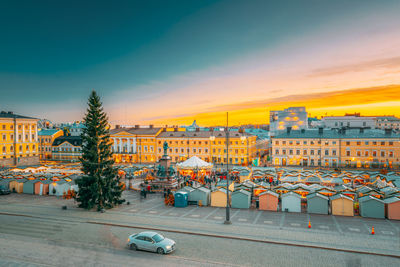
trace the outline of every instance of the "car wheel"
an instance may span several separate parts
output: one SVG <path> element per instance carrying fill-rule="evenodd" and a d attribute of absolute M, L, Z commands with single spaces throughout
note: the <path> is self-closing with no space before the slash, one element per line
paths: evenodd
<path fill-rule="evenodd" d="M 164 254 L 164 249 L 160 247 L 157 249 L 157 253 L 160 254 Z"/>
<path fill-rule="evenodd" d="M 130 243 L 130 248 L 131 250 L 135 250 L 136 251 L 137 250 L 137 246 L 133 243 L 131 245 Z"/>

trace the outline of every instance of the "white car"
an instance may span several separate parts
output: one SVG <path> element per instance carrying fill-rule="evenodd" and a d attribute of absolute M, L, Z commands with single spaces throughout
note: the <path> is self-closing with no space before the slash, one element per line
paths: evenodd
<path fill-rule="evenodd" d="M 136 234 L 133 234 L 129 236 L 128 240 L 127 240 L 129 248 L 133 250 L 145 250 L 155 252 L 159 254 L 165 254 L 173 252 L 176 248 L 176 244 L 173 240 L 166 238 L 160 234 L 155 232 L 147 231 Z"/>

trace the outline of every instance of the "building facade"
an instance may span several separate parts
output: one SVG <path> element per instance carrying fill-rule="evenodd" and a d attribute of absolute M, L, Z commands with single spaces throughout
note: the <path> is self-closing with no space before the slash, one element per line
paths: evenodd
<path fill-rule="evenodd" d="M 294 130 L 308 129 L 308 114 L 306 111 L 305 107 L 290 107 L 284 110 L 276 111 L 270 111 L 270 132 L 271 136 L 275 136 L 280 131 L 286 130 L 289 126 Z"/>
<path fill-rule="evenodd" d="M 34 165 L 39 164 L 38 139 L 37 128 L 37 123 L 38 119 L 14 114 L 13 112 L 6 112 L 2 111 L 0 114 L 0 151 L 1 155 L 0 160 L 0 166 L 15 166 Z"/>
<path fill-rule="evenodd" d="M 181 131 L 176 128 L 174 129 L 165 129 L 162 133 L 157 136 L 157 159 L 161 158 L 163 154 L 162 144 L 167 141 L 169 148 L 168 155 L 171 156 L 173 162 L 178 162 L 186 160 L 192 156 L 196 156 L 205 161 L 217 164 L 227 163 L 226 156 L 226 132 L 212 129 L 208 131 L 203 131 L 199 129 L 195 131 Z M 257 155 L 256 141 L 257 137 L 241 130 L 239 131 L 229 131 L 229 164 L 246 164 L 244 165 L 250 164 Z"/>
<path fill-rule="evenodd" d="M 382 129 L 392 129 L 398 131 L 400 130 L 400 119 L 394 116 L 379 116 L 381 117 L 376 117 L 377 121 L 376 120 L 377 126 L 377 128 Z"/>
<path fill-rule="evenodd" d="M 77 162 L 81 156 L 82 154 L 82 140 L 80 136 L 62 136 L 55 138 L 52 144 L 52 160 L 71 162 Z"/>
<path fill-rule="evenodd" d="M 375 117 L 362 116 L 361 117 L 359 113 L 355 114 L 342 116 L 327 116 L 323 118 L 322 119 L 322 125 L 326 128 L 330 128 L 337 129 L 345 127 L 346 128 L 368 128 L 372 129 L 376 128 L 377 124 L 377 118 Z"/>
<path fill-rule="evenodd" d="M 384 167 L 399 168 L 400 162 L 400 135 L 396 134 L 389 130 L 384 131 L 380 130 L 359 129 L 347 130 L 343 129 L 339 130 L 333 129 L 328 130 L 320 128 L 313 130 L 291 131 L 289 130 L 272 138 L 272 163 L 277 166 L 311 166 L 334 167 L 343 166 L 347 167 L 380 168 Z"/>
<path fill-rule="evenodd" d="M 63 136 L 63 131 L 58 129 L 42 129 L 38 131 L 39 145 L 39 152 L 40 160 L 48 160 L 52 159 L 52 145 L 55 139 L 61 136 Z"/>
<path fill-rule="evenodd" d="M 110 130 L 110 136 L 113 143 L 112 150 L 114 159 L 116 163 L 153 163 L 157 161 L 156 157 L 156 153 L 157 145 L 156 138 L 163 128 L 154 128 L 152 125 L 147 128 L 142 128 L 138 126 L 130 128 L 118 128 Z"/>

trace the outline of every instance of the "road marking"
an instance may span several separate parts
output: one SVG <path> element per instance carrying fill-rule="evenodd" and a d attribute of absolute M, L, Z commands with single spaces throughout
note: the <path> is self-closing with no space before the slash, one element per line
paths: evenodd
<path fill-rule="evenodd" d="M 255 218 L 255 219 L 252 223 L 252 224 L 256 224 L 258 220 L 261 215 L 262 212 L 260 211 L 259 210 Z"/>
<path fill-rule="evenodd" d="M 268 224 L 272 224 L 274 222 L 266 220 L 264 221 L 263 222 L 263 223 Z"/>
<path fill-rule="evenodd" d="M 391 231 L 380 231 L 384 234 L 390 235 L 394 235 L 395 234 Z"/>
<path fill-rule="evenodd" d="M 147 213 L 155 214 L 159 212 L 156 211 L 150 211 Z"/>
<path fill-rule="evenodd" d="M 205 220 L 206 219 L 215 213 L 219 210 L 219 208 L 215 208 L 214 210 L 207 215 L 204 219 Z"/>
<path fill-rule="evenodd" d="M 131 209 L 128 211 L 135 212 L 138 210 L 136 209 Z"/>
<path fill-rule="evenodd" d="M 291 226 L 296 226 L 297 227 L 301 225 L 298 223 L 290 223 Z"/>
<path fill-rule="evenodd" d="M 358 228 L 349 228 L 351 227 L 347 228 L 351 231 L 360 232 L 360 229 Z"/>
<path fill-rule="evenodd" d="M 240 210 L 238 210 L 234 212 L 231 216 L 231 218 L 232 218 L 239 213 Z"/>
<path fill-rule="evenodd" d="M 222 219 L 224 217 L 219 216 L 215 216 L 214 219 Z"/>
<path fill-rule="evenodd" d="M 174 216 L 179 215 L 176 213 L 169 213 L 169 215 Z"/>
<path fill-rule="evenodd" d="M 241 218 L 239 218 L 238 221 L 245 222 L 247 221 L 247 219 Z"/>
<path fill-rule="evenodd" d="M 280 227 L 281 229 L 283 225 L 285 220 L 285 214 L 283 211 L 280 223 Z"/>
<path fill-rule="evenodd" d="M 320 227 L 318 228 L 325 229 L 329 229 L 329 227 L 324 225 L 321 225 L 317 227 Z"/>
<path fill-rule="evenodd" d="M 335 216 L 332 215 L 332 218 L 336 227 L 340 233 L 343 233 L 341 228 L 335 217 Z"/>
<path fill-rule="evenodd" d="M 199 217 L 201 216 L 197 214 L 194 214 L 190 215 L 190 217 Z"/>

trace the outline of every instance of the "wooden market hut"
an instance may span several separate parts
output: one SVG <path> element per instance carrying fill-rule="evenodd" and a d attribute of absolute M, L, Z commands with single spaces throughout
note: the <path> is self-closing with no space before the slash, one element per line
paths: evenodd
<path fill-rule="evenodd" d="M 281 200 L 282 198 L 282 211 L 293 212 L 301 212 L 301 195 L 298 194 L 294 192 L 289 192 L 287 193 L 282 195 Z"/>
<path fill-rule="evenodd" d="M 211 206 L 216 207 L 226 207 L 227 197 L 227 193 L 226 189 L 222 188 L 220 188 L 215 191 L 211 192 Z M 230 195 L 229 194 L 231 200 L 231 193 Z"/>
<path fill-rule="evenodd" d="M 309 194 L 307 197 L 307 213 L 324 214 L 328 214 L 329 212 L 329 198 L 326 196 L 319 193 L 312 193 L 314 194 Z"/>
<path fill-rule="evenodd" d="M 269 190 L 259 194 L 259 209 L 261 210 L 278 211 L 278 206 L 279 194 Z"/>
<path fill-rule="evenodd" d="M 231 202 L 231 207 L 234 208 L 244 208 L 246 209 L 250 208 L 251 200 L 251 192 L 250 192 L 246 190 L 240 189 L 241 190 L 237 190 L 232 193 Z"/>
<path fill-rule="evenodd" d="M 60 180 L 61 181 L 52 182 L 49 186 L 49 195 L 63 196 L 64 193 L 67 194 L 69 189 L 71 188 L 70 183 Z"/>
<path fill-rule="evenodd" d="M 38 180 L 29 180 L 25 182 L 23 186 L 23 193 L 28 194 L 34 194 L 34 186 L 37 181 L 38 183 Z"/>
<path fill-rule="evenodd" d="M 400 198 L 398 197 L 391 197 L 384 200 L 385 206 L 385 210 L 386 218 L 394 220 L 400 220 Z"/>
<path fill-rule="evenodd" d="M 346 196 L 342 194 L 337 194 L 331 197 L 330 196 L 331 204 L 331 211 L 332 215 L 350 216 L 354 216 L 354 206 L 353 199 L 350 197 Z"/>
<path fill-rule="evenodd" d="M 18 193 L 23 193 L 23 187 L 25 182 L 29 180 L 23 179 L 18 179 L 17 181 L 16 179 L 16 184 L 15 191 Z"/>
<path fill-rule="evenodd" d="M 362 217 L 375 218 L 385 218 L 385 205 L 383 201 L 379 199 L 369 195 L 365 196 L 358 199 L 359 202 L 360 214 Z"/>
<path fill-rule="evenodd" d="M 49 193 L 49 184 L 52 182 L 45 180 L 38 180 L 34 185 L 34 194 L 41 195 L 48 195 Z"/>
<path fill-rule="evenodd" d="M 194 191 L 189 194 L 189 197 L 190 201 L 196 201 L 199 206 L 208 206 L 210 203 L 210 199 L 211 193 L 210 189 L 204 187 L 201 187 L 194 189 Z"/>

